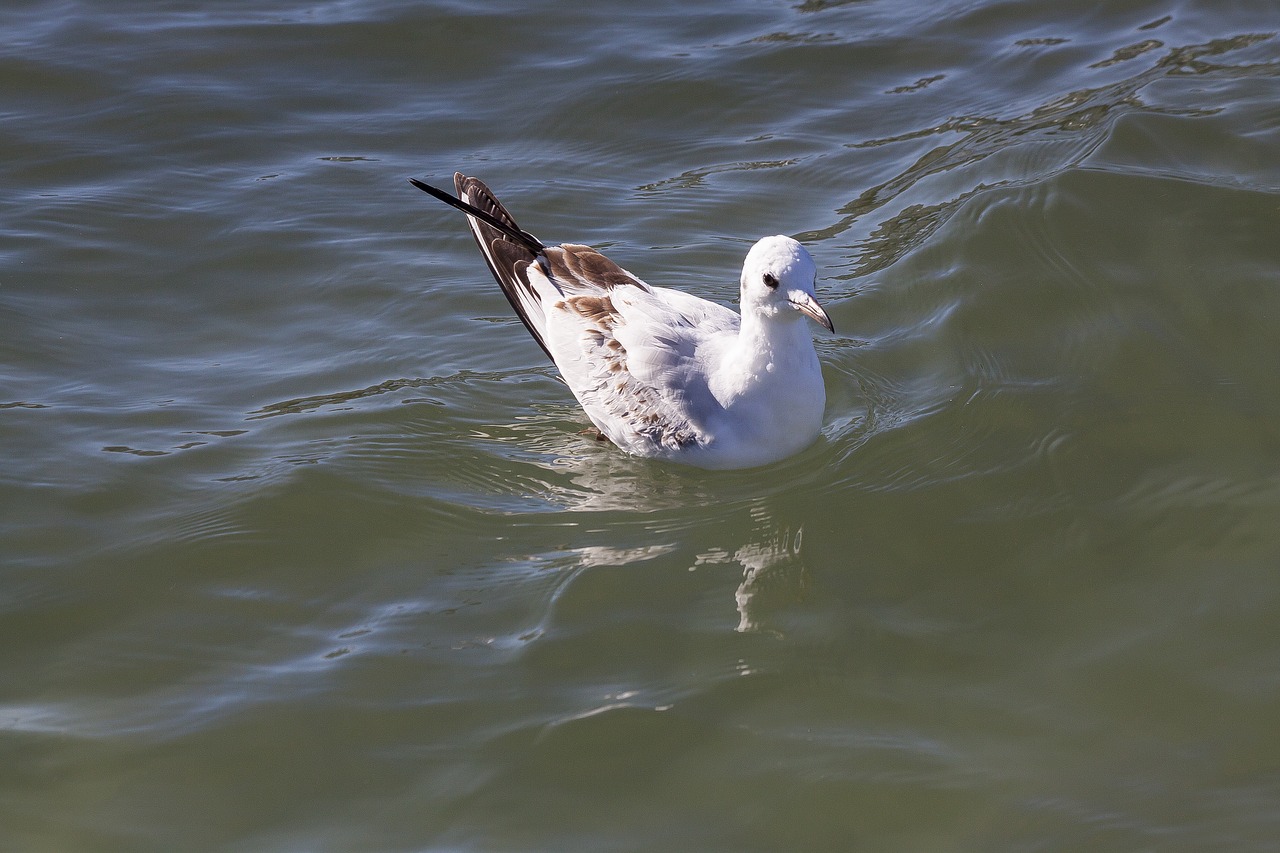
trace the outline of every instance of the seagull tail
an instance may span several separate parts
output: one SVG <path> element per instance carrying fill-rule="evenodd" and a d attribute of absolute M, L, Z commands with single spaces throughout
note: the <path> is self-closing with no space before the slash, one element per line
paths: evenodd
<path fill-rule="evenodd" d="M 457 197 L 416 179 L 410 179 L 411 184 L 447 204 L 466 213 L 472 233 L 494 277 L 511 305 L 542 350 L 554 361 L 544 339 L 545 315 L 539 294 L 528 281 L 527 266 L 543 258 L 546 246 L 534 236 L 520 228 L 510 214 L 483 182 L 476 178 L 464 176 L 460 172 L 453 175 Z"/>

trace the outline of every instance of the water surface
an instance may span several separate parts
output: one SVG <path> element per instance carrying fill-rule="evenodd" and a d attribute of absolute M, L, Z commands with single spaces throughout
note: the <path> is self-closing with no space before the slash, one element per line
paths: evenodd
<path fill-rule="evenodd" d="M 29 0 L 0 11 L 0 170 L 0 848 L 19 850 L 1272 850 L 1280 831 L 1280 664 L 1280 531 L 1280 14 L 1265 2 L 698 2 L 661 5 L 371 1 L 226 4 Z M 802 238 L 823 269 L 819 290 L 839 333 L 818 336 L 829 397 L 823 438 L 799 456 L 759 470 L 713 473 L 636 460 L 578 434 L 587 422 L 493 285 L 461 221 L 404 182 L 409 175 L 444 183 L 456 168 L 482 177 L 543 240 L 590 242 L 648 281 L 732 304 L 742 255 L 761 234 Z"/>

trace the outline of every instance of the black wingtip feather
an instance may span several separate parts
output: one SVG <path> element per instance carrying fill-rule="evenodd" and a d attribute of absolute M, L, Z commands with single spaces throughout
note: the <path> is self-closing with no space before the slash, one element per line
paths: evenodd
<path fill-rule="evenodd" d="M 496 217 L 445 191 L 410 177 L 409 183 L 439 200 L 461 211 L 482 221 L 526 247 L 535 254 L 541 253 L 546 247 L 535 237 L 522 229 L 516 228 Z"/>
<path fill-rule="evenodd" d="M 470 230 L 491 272 L 511 306 L 537 343 L 554 363 L 553 357 L 542 335 L 543 316 L 536 292 L 528 280 L 527 267 L 545 257 L 546 247 L 532 235 L 519 228 L 512 216 L 481 181 L 457 173 L 454 177 L 456 195 L 411 178 L 412 185 L 469 216 Z"/>

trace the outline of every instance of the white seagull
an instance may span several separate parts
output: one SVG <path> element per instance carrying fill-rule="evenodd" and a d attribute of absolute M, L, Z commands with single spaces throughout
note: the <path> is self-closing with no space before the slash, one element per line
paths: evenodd
<path fill-rule="evenodd" d="M 831 320 L 815 298 L 816 265 L 799 242 L 783 235 L 763 238 L 747 253 L 741 276 L 741 313 L 681 291 L 651 286 L 588 246 L 568 243 L 549 247 L 522 229 L 482 181 L 454 173 L 456 196 L 412 178 L 411 184 L 467 214 L 474 237 L 494 277 L 521 320 L 552 361 L 596 428 L 617 446 L 637 456 L 675 461 L 711 469 L 745 468 L 771 463 L 804 449 L 817 438 L 824 414 L 825 388 L 806 317 L 834 332 Z"/>

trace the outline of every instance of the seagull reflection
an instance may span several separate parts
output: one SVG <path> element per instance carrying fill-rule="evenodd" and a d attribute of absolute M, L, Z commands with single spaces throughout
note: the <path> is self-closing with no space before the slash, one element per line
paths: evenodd
<path fill-rule="evenodd" d="M 784 600 L 794 601 L 800 598 L 807 583 L 807 574 L 800 556 L 803 528 L 799 527 L 793 531 L 789 529 L 777 529 L 773 538 L 766 541 L 744 545 L 731 554 L 722 550 L 714 550 L 698 555 L 694 566 L 733 563 L 738 563 L 743 569 L 743 578 L 735 592 L 735 603 L 740 618 L 735 630 L 741 633 L 762 631 L 760 612 Z"/>
<path fill-rule="evenodd" d="M 761 615 L 802 599 L 808 580 L 808 571 L 800 555 L 804 527 L 779 524 L 765 498 L 754 498 L 748 510 L 750 532 L 743 534 L 742 506 L 725 507 L 725 494 L 732 482 L 687 476 L 682 470 L 640 465 L 612 454 L 584 453 L 579 456 L 561 455 L 546 467 L 558 477 L 548 477 L 543 495 L 572 512 L 624 512 L 648 532 L 650 543 L 640 548 L 588 546 L 571 549 L 580 569 L 603 565 L 624 565 L 666 556 L 681 550 L 682 543 L 701 541 L 690 571 L 702 566 L 737 564 L 743 568 L 743 577 L 734 594 L 739 620 L 735 630 L 743 633 L 764 630 Z M 733 539 L 744 544 L 727 547 L 707 547 L 708 531 L 733 527 Z M 723 532 L 710 541 L 725 542 Z M 703 512 L 690 512 L 691 507 L 705 508 Z"/>

